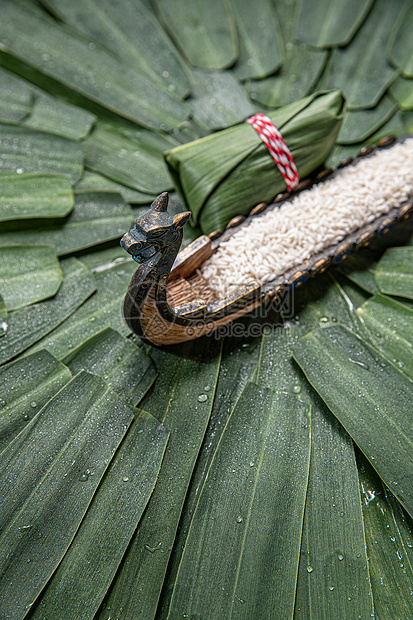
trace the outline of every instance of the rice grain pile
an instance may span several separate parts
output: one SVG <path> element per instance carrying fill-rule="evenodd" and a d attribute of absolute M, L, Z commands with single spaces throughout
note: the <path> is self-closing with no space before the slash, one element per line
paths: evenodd
<path fill-rule="evenodd" d="M 389 148 L 377 151 L 373 155 L 337 172 L 334 177 L 307 190 L 303 191 L 291 200 L 255 219 L 222 244 L 214 255 L 203 264 L 200 273 L 220 296 L 227 294 L 235 287 L 255 280 L 262 284 L 270 281 L 314 255 L 341 241 L 351 233 L 409 199 L 413 193 L 413 137 Z"/>

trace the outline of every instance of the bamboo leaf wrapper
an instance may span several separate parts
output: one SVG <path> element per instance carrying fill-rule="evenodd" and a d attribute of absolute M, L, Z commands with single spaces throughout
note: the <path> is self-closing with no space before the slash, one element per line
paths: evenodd
<path fill-rule="evenodd" d="M 285 181 L 267 149 L 254 129 L 249 124 L 243 123 L 230 128 L 180 146 L 168 152 L 165 157 L 176 187 L 187 208 L 191 210 L 193 223 L 199 225 L 205 235 L 216 229 L 222 229 L 233 216 L 248 213 L 252 207 L 261 202 L 271 202 L 277 194 L 286 190 Z M 343 117 L 345 102 L 340 90 L 317 93 L 278 109 L 268 115 L 275 126 L 280 130 L 297 166 L 300 178 L 307 176 L 324 162 L 333 148 Z"/>

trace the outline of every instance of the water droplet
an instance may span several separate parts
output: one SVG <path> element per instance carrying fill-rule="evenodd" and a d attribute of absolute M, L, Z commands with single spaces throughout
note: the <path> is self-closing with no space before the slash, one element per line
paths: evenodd
<path fill-rule="evenodd" d="M 366 369 L 367 371 L 369 368 L 369 366 L 363 362 L 357 360 L 351 359 L 353 358 L 348 358 L 349 361 L 361 367 Z"/>
<path fill-rule="evenodd" d="M 321 323 L 325 323 L 329 321 L 328 317 L 327 316 L 323 316 L 319 318 L 319 322 Z"/>
<path fill-rule="evenodd" d="M 340 554 L 339 556 L 338 554 L 338 560 L 341 561 L 344 559 L 344 556 Z"/>
<path fill-rule="evenodd" d="M 211 389 L 209 385 L 208 385 L 204 387 L 204 391 L 210 391 L 210 389 Z"/>
<path fill-rule="evenodd" d="M 241 523 L 243 520 L 241 516 L 238 516 L 236 520 L 238 522 L 236 523 Z"/>
<path fill-rule="evenodd" d="M 307 566 L 307 571 L 308 573 L 312 573 L 313 571 L 313 567 L 311 566 Z"/>
<path fill-rule="evenodd" d="M 16 173 L 18 174 L 22 174 L 24 171 L 24 169 L 22 168 L 16 168 Z"/>
<path fill-rule="evenodd" d="M 160 551 L 162 552 L 161 546 L 162 544 L 162 542 L 159 542 L 157 546 L 152 547 L 147 544 L 145 545 L 145 549 L 147 549 L 152 554 L 159 550 Z"/>
<path fill-rule="evenodd" d="M 126 476 L 125 475 L 122 479 L 123 482 L 127 482 L 129 481 L 129 477 Z"/>
<path fill-rule="evenodd" d="M 208 396 L 206 394 L 202 394 L 198 396 L 198 400 L 199 402 L 203 402 L 207 401 Z"/>
<path fill-rule="evenodd" d="M 32 401 L 30 404 L 30 405 L 32 408 L 36 408 L 37 407 L 37 403 L 36 401 Z"/>
<path fill-rule="evenodd" d="M 87 481 L 91 472 L 90 471 L 89 469 L 86 469 L 84 473 L 80 476 L 80 481 Z"/>
<path fill-rule="evenodd" d="M 329 589 L 331 591 L 335 590 L 334 589 L 334 586 L 330 586 Z"/>
<path fill-rule="evenodd" d="M 250 467 L 253 467 L 254 466 L 254 462 L 252 461 L 249 463 Z"/>
<path fill-rule="evenodd" d="M 169 72 L 165 70 L 165 71 L 162 72 L 162 76 L 165 78 L 168 78 L 169 76 Z"/>
<path fill-rule="evenodd" d="M 0 407 L 4 407 L 6 405 L 6 401 L 5 401 L 2 399 L 0 399 Z"/>
<path fill-rule="evenodd" d="M 93 316 L 89 318 L 89 322 L 94 322 L 96 320 L 94 316 Z"/>
<path fill-rule="evenodd" d="M 299 394 L 301 391 L 301 386 L 297 384 L 293 388 L 293 392 L 297 394 Z"/>

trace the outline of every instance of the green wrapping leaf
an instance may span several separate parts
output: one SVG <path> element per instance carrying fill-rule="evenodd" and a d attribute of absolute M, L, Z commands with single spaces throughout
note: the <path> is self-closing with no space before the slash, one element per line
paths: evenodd
<path fill-rule="evenodd" d="M 9 311 L 34 303 L 55 295 L 61 285 L 62 274 L 56 254 L 52 246 L 34 246 L 11 245 L 0 247 L 0 290 Z M 35 271 L 36 277 L 32 278 Z"/>
<path fill-rule="evenodd" d="M 381 291 L 388 294 L 413 299 L 413 247 L 389 248 L 378 263 L 375 275 L 376 281 Z"/>
<path fill-rule="evenodd" d="M 164 427 L 148 413 L 140 412 L 113 459 L 90 505 L 83 521 L 72 543 L 55 573 L 37 602 L 35 610 L 30 616 L 33 620 L 49 617 L 63 617 L 67 620 L 78 620 L 82 617 L 93 618 L 113 578 L 155 485 L 168 439 L 168 434 Z"/>
<path fill-rule="evenodd" d="M 373 2 L 372 0 L 303 0 L 300 10 L 297 37 L 301 42 L 317 47 L 324 47 L 343 46 L 348 44 L 364 21 L 369 12 Z"/>
<path fill-rule="evenodd" d="M 202 449 L 199 454 L 194 468 L 181 516 L 179 527 L 176 534 L 174 545 L 164 582 L 158 608 L 159 620 L 163 620 L 167 617 L 174 586 L 190 524 L 206 477 L 213 457 L 218 445 L 228 419 L 247 382 L 251 380 L 257 368 L 258 356 L 260 348 L 260 341 L 256 339 L 248 345 L 240 347 L 237 338 L 225 339 L 216 389 L 209 423 L 205 433 Z M 211 390 L 206 390 L 207 394 Z"/>
<path fill-rule="evenodd" d="M 89 192 L 75 195 L 75 205 L 70 215 L 62 224 L 43 228 L 26 229 L 0 234 L 0 245 L 11 244 L 23 244 L 32 243 L 38 245 L 48 243 L 52 245 L 59 256 L 83 249 L 114 239 L 120 238 L 125 231 L 130 228 L 133 218 L 132 210 L 119 194 L 106 192 L 97 193 Z"/>
<path fill-rule="evenodd" d="M 390 88 L 389 92 L 393 98 L 397 102 L 398 106 L 404 110 L 413 110 L 413 80 L 409 79 L 399 76 Z"/>
<path fill-rule="evenodd" d="M 405 305 L 383 295 L 376 295 L 364 303 L 356 312 L 369 332 L 371 340 L 382 354 L 405 373 L 409 378 L 413 379 L 413 359 L 412 355 L 413 341 L 413 311 L 409 309 Z"/>
<path fill-rule="evenodd" d="M 190 85 L 181 57 L 153 14 L 140 0 L 124 0 L 114 3 L 109 0 L 82 0 L 68 3 L 63 0 L 41 0 L 49 10 L 86 37 L 95 41 L 112 52 L 124 62 L 170 92 L 175 93 L 184 99 L 190 92 Z"/>
<path fill-rule="evenodd" d="M 66 137 L 73 140 L 80 140 L 86 137 L 91 130 L 96 119 L 95 115 L 77 106 L 72 105 L 42 92 L 37 92 L 31 114 L 23 122 L 24 126 Z"/>
<path fill-rule="evenodd" d="M 8 501 L 3 503 L 0 526 L 1 571 L 0 603 L 3 614 L 13 620 L 22 619 L 56 568 L 70 544 L 103 475 L 133 417 L 131 410 L 97 377 L 83 373 L 75 378 L 48 403 L 3 452 L 0 459 L 0 485 L 2 496 L 7 492 Z"/>
<path fill-rule="evenodd" d="M 107 620 L 108 616 L 120 616 L 125 620 L 147 620 L 154 617 L 165 573 L 170 555 L 189 482 L 211 411 L 220 360 L 219 347 L 215 341 L 207 340 L 201 349 L 198 343 L 188 343 L 176 349 L 178 355 L 168 354 L 159 350 L 150 351 L 159 374 L 155 389 L 143 400 L 142 407 L 152 412 L 171 434 L 156 486 L 149 502 L 102 608 L 99 618 Z"/>
<path fill-rule="evenodd" d="M 136 345 L 122 337 L 119 333 L 110 328 L 106 328 L 86 341 L 75 350 L 63 358 L 63 362 L 68 366 L 73 375 L 83 370 L 103 377 L 111 388 L 131 406 L 136 406 L 141 400 L 153 383 L 157 375 L 156 370 L 150 358 L 141 351 Z"/>
<path fill-rule="evenodd" d="M 93 192 L 115 192 L 122 195 L 123 199 L 127 202 L 133 204 L 142 204 L 149 205 L 156 197 L 156 192 L 152 194 L 149 194 L 138 191 L 125 186 L 97 173 L 85 171 L 81 179 L 76 184 L 74 188 L 76 193 Z"/>
<path fill-rule="evenodd" d="M 50 77 L 111 111 L 143 126 L 170 129 L 178 125 L 187 118 L 188 112 L 184 105 L 148 79 L 114 58 L 112 54 L 80 37 L 63 28 L 45 12 L 41 11 L 33 4 L 3 0 L 2 5 L 2 19 L 0 25 L 0 36 L 4 50 Z"/>
<path fill-rule="evenodd" d="M 294 618 L 335 620 L 341 617 L 369 617 L 372 612 L 371 590 L 368 575 L 363 525 L 353 444 L 348 436 L 307 382 L 301 371 L 292 358 L 290 349 L 303 333 L 303 328 L 278 329 L 277 331 L 263 337 L 260 373 L 260 384 L 297 395 L 311 406 L 311 453 L 309 477 L 303 528 Z"/>
<path fill-rule="evenodd" d="M 234 68 L 235 72 L 240 80 L 251 78 L 263 78 L 273 73 L 279 69 L 282 63 L 282 37 L 280 27 L 272 3 L 268 0 L 257 0 L 253 3 L 242 3 L 232 0 L 231 4 L 234 12 L 238 34 L 238 44 L 239 48 L 238 59 Z"/>
<path fill-rule="evenodd" d="M 233 65 L 238 55 L 235 21 L 229 1 L 211 0 L 209 2 L 189 3 L 182 0 L 176 0 L 172 3 L 167 0 L 154 0 L 154 5 L 165 28 L 177 46 L 192 65 L 211 70 L 225 69 Z"/>
<path fill-rule="evenodd" d="M 395 22 L 403 6 L 404 0 L 394 0 L 390 3 L 385 0 L 375 0 L 366 20 L 349 45 L 343 48 L 337 48 L 333 52 L 326 82 L 324 86 L 328 88 L 335 88 L 339 87 L 342 91 L 349 107 L 356 108 L 371 108 L 376 106 L 385 91 L 397 75 L 397 71 L 388 63 L 382 51 L 385 47 Z M 345 6 L 345 2 L 340 4 L 340 8 Z M 336 24 L 341 26 L 340 22 Z"/>
<path fill-rule="evenodd" d="M 409 0 L 406 0 L 403 9 L 399 12 L 399 17 L 395 25 L 392 36 L 387 49 L 387 56 L 392 63 L 401 70 L 405 77 L 413 77 L 413 66 L 412 53 L 413 49 L 412 45 L 411 30 L 413 22 L 413 7 Z"/>
<path fill-rule="evenodd" d="M 62 218 L 72 211 L 74 200 L 69 176 L 20 172 L 0 172 L 0 221 L 46 218 Z"/>
<path fill-rule="evenodd" d="M 398 108 L 394 102 L 389 96 L 385 95 L 381 100 L 376 107 L 370 109 L 350 110 L 346 111 L 337 140 L 338 144 L 347 144 L 358 143 L 366 139 L 379 129 L 394 115 Z"/>
<path fill-rule="evenodd" d="M 191 209 L 194 223 L 199 222 L 204 234 L 223 227 L 233 215 L 247 214 L 256 203 L 271 201 L 277 193 L 284 190 L 286 186 L 281 174 L 259 136 L 251 126 L 245 123 L 174 149 L 165 156 L 175 183 L 187 207 Z M 318 93 L 270 114 L 271 121 L 280 129 L 296 163 L 300 177 L 305 177 L 326 159 L 336 139 L 343 113 L 343 98 L 338 91 L 327 93 Z"/>
<path fill-rule="evenodd" d="M 61 262 L 63 281 L 59 291 L 53 299 L 45 301 L 30 307 L 15 311 L 8 318 L 8 327 L 7 332 L 0 340 L 0 364 L 10 360 L 38 341 L 54 329 L 76 310 L 96 289 L 94 277 L 88 268 L 75 258 L 69 258 Z"/>
<path fill-rule="evenodd" d="M 384 482 L 389 487 L 409 513 L 413 513 L 413 498 L 411 481 L 413 468 L 410 402 L 413 396 L 413 383 L 374 349 L 341 325 L 311 332 L 293 346 L 293 355 L 305 373 L 307 378 L 323 399 L 332 412 L 339 420 L 372 464 Z"/>
<path fill-rule="evenodd" d="M 0 453 L 11 442 L 38 412 L 59 390 L 71 380 L 72 376 L 70 370 L 46 351 L 40 351 L 1 367 L 0 372 Z"/>
<path fill-rule="evenodd" d="M 141 192 L 150 193 L 159 193 L 173 187 L 163 159 L 163 152 L 175 146 L 176 142 L 165 135 L 155 134 L 142 129 L 129 129 L 120 125 L 99 123 L 90 137 L 85 141 L 86 163 L 88 168 L 109 178 Z"/>
<path fill-rule="evenodd" d="M 399 503 L 384 485 L 363 455 L 358 453 L 359 472 L 365 528 L 370 575 L 372 585 L 375 611 L 381 620 L 394 620 L 394 618 L 407 618 L 413 615 L 412 593 L 413 589 L 412 553 L 413 541 L 413 527 L 412 520 L 403 511 Z"/>
<path fill-rule="evenodd" d="M 28 84 L 18 78 L 8 71 L 2 68 L 0 71 L 0 90 L 1 94 L 0 101 L 0 121 L 5 122 L 20 122 L 24 117 L 30 113 L 32 102 L 32 92 Z"/>
<path fill-rule="evenodd" d="M 169 619 L 187 616 L 218 618 L 238 617 L 242 618 L 265 617 L 270 609 L 282 610 L 282 617 L 292 617 L 308 473 L 310 440 L 309 408 L 293 396 L 248 384 L 229 419 L 210 468 L 193 517 L 172 596 Z"/>
<path fill-rule="evenodd" d="M 98 291 L 80 308 L 76 312 L 48 337 L 43 339 L 36 348 L 44 348 L 60 359 L 67 355 L 73 350 L 105 328 L 110 327 L 118 332 L 123 336 L 127 336 L 131 330 L 124 320 L 123 311 L 123 304 L 125 293 L 132 275 L 137 265 L 133 262 L 121 264 L 101 272 L 96 272 L 94 278 Z"/>
<path fill-rule="evenodd" d="M 83 168 L 83 146 L 65 138 L 29 129 L 23 126 L 0 125 L 0 133 L 1 137 L 0 152 L 1 156 L 0 167 L 2 171 L 16 171 L 20 174 L 24 172 L 35 172 L 48 174 L 59 174 L 70 175 L 73 182 L 80 178 Z"/>
<path fill-rule="evenodd" d="M 205 129 L 211 131 L 223 128 L 241 122 L 246 118 L 254 114 L 255 110 L 245 93 L 243 88 L 232 72 L 213 73 L 199 70 L 193 70 L 192 75 L 194 82 L 193 97 L 187 102 L 193 113 L 194 119 Z"/>

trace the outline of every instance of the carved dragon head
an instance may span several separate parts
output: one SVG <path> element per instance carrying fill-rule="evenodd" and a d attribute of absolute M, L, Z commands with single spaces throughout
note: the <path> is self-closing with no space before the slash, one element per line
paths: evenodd
<path fill-rule="evenodd" d="M 168 199 L 168 193 L 164 192 L 154 200 L 148 212 L 136 220 L 135 226 L 121 238 L 120 243 L 125 250 L 139 263 L 144 263 L 160 251 L 168 250 L 177 240 L 181 241 L 182 237 L 182 228 L 191 215 L 191 212 L 185 212 L 172 216 L 167 213 Z"/>

